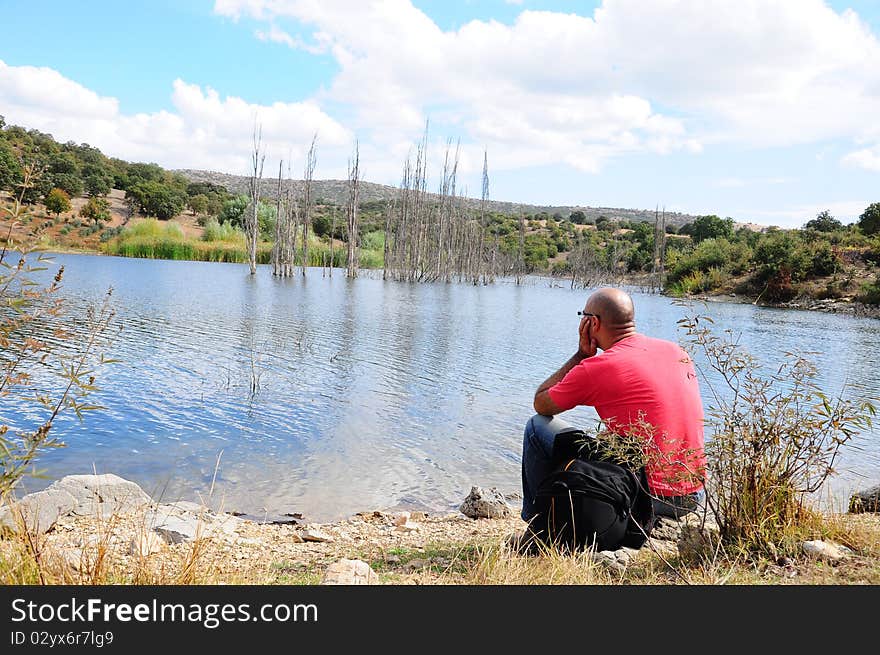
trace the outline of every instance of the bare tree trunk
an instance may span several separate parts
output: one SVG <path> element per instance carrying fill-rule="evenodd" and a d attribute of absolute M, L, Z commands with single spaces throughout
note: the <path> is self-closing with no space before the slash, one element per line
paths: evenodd
<path fill-rule="evenodd" d="M 525 271 L 524 238 L 525 240 L 525 221 L 524 214 L 520 211 L 519 224 L 519 253 L 517 265 L 516 284 L 519 285 L 522 281 Z"/>
<path fill-rule="evenodd" d="M 246 242 L 250 271 L 252 275 L 256 273 L 256 260 L 257 246 L 259 239 L 259 222 L 258 215 L 265 153 L 262 148 L 262 127 L 255 124 L 253 134 L 253 142 L 251 175 L 249 179 L 250 205 L 250 211 L 246 212 L 245 228 Z"/>
<path fill-rule="evenodd" d="M 477 277 L 474 283 L 478 283 L 480 273 L 483 267 L 482 263 L 484 256 L 484 240 L 487 227 L 486 214 L 486 207 L 489 196 L 489 184 L 487 154 L 487 150 L 484 150 L 484 160 L 482 178 L 482 190 L 480 208 L 480 224 L 481 228 L 480 235 L 480 242 L 478 254 L 479 262 L 479 268 Z M 494 270 L 495 253 L 493 249 L 492 258 L 492 267 Z M 483 274 L 483 281 L 484 283 L 488 280 Z"/>
<path fill-rule="evenodd" d="M 358 270 L 357 251 L 358 229 L 359 153 L 358 143 L 356 140 L 353 160 L 349 161 L 348 172 L 348 184 L 349 194 L 347 210 L 348 214 L 348 260 L 347 277 L 352 278 L 357 277 Z"/>
<path fill-rule="evenodd" d="M 276 219 L 274 241 L 272 249 L 271 260 L 273 271 L 273 276 L 283 276 L 282 269 L 282 257 L 281 252 L 285 242 L 284 233 L 284 224 L 282 190 L 282 181 L 283 161 L 279 161 L 278 186 L 276 204 Z"/>
<path fill-rule="evenodd" d="M 317 135 L 314 135 L 307 155 L 304 173 L 303 197 L 301 209 L 302 227 L 302 275 L 305 276 L 307 267 L 309 262 L 308 257 L 308 232 L 311 222 L 312 202 L 312 183 L 315 166 L 315 146 Z"/>

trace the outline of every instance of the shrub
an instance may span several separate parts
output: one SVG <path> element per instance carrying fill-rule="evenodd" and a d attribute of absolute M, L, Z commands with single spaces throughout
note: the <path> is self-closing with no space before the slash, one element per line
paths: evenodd
<path fill-rule="evenodd" d="M 880 280 L 876 280 L 872 283 L 866 284 L 863 288 L 863 292 L 858 298 L 859 301 L 867 304 L 880 305 Z"/>
<path fill-rule="evenodd" d="M 71 210 L 70 197 L 63 189 L 53 188 L 46 197 L 45 202 L 45 206 L 49 211 L 57 216 L 63 213 Z"/>
<path fill-rule="evenodd" d="M 810 274 L 820 276 L 832 275 L 839 269 L 839 259 L 832 249 L 831 244 L 827 241 L 819 241 L 813 244 L 810 253 L 811 261 Z"/>
<path fill-rule="evenodd" d="M 754 253 L 754 260 L 757 265 L 757 278 L 763 283 L 777 277 L 777 282 L 786 277 L 791 281 L 803 280 L 809 273 L 812 267 L 812 259 L 799 240 L 793 233 L 786 231 L 776 231 L 767 234 L 757 244 Z"/>
<path fill-rule="evenodd" d="M 777 555 L 781 552 L 795 553 L 811 514 L 806 495 L 816 492 L 834 471 L 833 467 L 840 450 L 861 430 L 870 427 L 875 410 L 871 402 L 846 398 L 843 391 L 834 398 L 822 391 L 815 382 L 817 371 L 811 361 L 791 353 L 784 365 L 768 374 L 764 373 L 756 360 L 738 345 L 738 337 L 728 330 L 721 336 L 713 334 L 709 317 L 689 316 L 679 322 L 687 334 L 687 346 L 695 358 L 706 360 L 710 369 L 720 376 L 722 388 L 717 388 L 707 379 L 714 401 L 706 413 L 711 434 L 706 443 L 707 505 L 720 525 L 722 539 L 727 543 L 750 552 Z"/>
<path fill-rule="evenodd" d="M 210 218 L 205 224 L 205 228 L 202 236 L 202 240 L 207 242 L 220 241 L 244 243 L 244 233 L 229 223 L 218 223 L 216 219 Z"/>
<path fill-rule="evenodd" d="M 674 283 L 696 272 L 708 273 L 712 269 L 735 275 L 741 274 L 747 268 L 751 253 L 749 247 L 743 243 L 731 243 L 725 239 L 707 239 L 702 241 L 689 253 L 680 253 L 674 250 L 669 252 L 669 258 L 668 263 L 670 271 L 668 282 Z M 717 272 L 714 279 L 718 279 Z"/>

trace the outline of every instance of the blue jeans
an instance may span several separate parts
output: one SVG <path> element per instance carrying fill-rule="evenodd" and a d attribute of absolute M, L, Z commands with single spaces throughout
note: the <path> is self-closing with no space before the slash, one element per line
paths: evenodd
<path fill-rule="evenodd" d="M 536 515 L 535 502 L 535 495 L 540 484 L 552 471 L 554 464 L 552 457 L 553 446 L 556 435 L 563 429 L 573 427 L 558 417 L 549 417 L 536 414 L 527 422 L 524 433 L 522 461 L 522 475 L 523 505 L 521 516 L 524 521 L 528 522 Z"/>
<path fill-rule="evenodd" d="M 552 460 L 553 445 L 557 434 L 563 430 L 572 426 L 560 418 L 535 415 L 526 424 L 524 432 L 522 463 L 523 506 L 521 516 L 524 521 L 529 522 L 537 513 L 535 506 L 535 496 L 540 483 L 550 474 L 557 463 Z M 695 510 L 704 503 L 705 492 L 701 490 L 692 494 L 674 497 L 652 496 L 652 503 L 656 515 L 677 518 Z"/>

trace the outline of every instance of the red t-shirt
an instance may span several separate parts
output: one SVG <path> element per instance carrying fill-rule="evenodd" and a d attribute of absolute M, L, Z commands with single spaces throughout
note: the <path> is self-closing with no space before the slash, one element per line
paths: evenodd
<path fill-rule="evenodd" d="M 635 432 L 651 439 L 657 448 L 648 448 L 647 475 L 652 492 L 658 495 L 677 496 L 701 490 L 705 463 L 703 447 L 703 410 L 695 371 L 692 360 L 681 347 L 671 342 L 636 334 L 619 341 L 608 349 L 579 363 L 558 383 L 549 389 L 550 398 L 563 411 L 579 405 L 593 406 L 607 426 L 618 433 Z M 650 433 L 644 433 L 644 423 L 651 425 Z"/>

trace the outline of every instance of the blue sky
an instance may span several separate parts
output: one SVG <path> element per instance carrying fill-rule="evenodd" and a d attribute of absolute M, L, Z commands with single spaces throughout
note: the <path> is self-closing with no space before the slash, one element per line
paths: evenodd
<path fill-rule="evenodd" d="M 476 196 L 484 147 L 488 153 L 491 198 L 528 203 L 648 208 L 657 205 L 691 213 L 715 213 L 742 221 L 798 227 L 824 208 L 850 222 L 880 193 L 880 3 L 874 1 L 770 0 L 421 1 L 189 0 L 63 2 L 0 0 L 5 25 L 0 50 L 0 111 L 8 122 L 48 131 L 61 141 L 87 142 L 124 159 L 155 161 L 170 168 L 204 168 L 244 174 L 254 120 L 262 123 L 269 170 L 292 158 L 292 176 L 298 176 L 312 134 L 318 137 L 317 178 L 342 178 L 356 138 L 360 147 L 362 176 L 370 181 L 397 185 L 406 156 L 428 120 L 433 185 L 449 138 L 461 142 L 460 186 Z"/>

